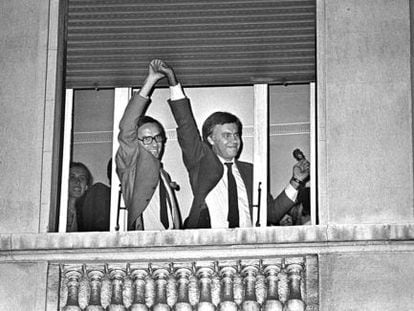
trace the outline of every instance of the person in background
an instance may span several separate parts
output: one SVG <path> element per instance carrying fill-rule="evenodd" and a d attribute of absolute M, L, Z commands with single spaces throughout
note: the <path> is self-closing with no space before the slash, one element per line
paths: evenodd
<path fill-rule="evenodd" d="M 303 182 L 304 186 L 300 188 L 297 197 L 297 204 L 288 212 L 292 217 L 294 225 L 306 225 L 311 223 L 310 212 L 310 187 L 306 186 L 306 183 L 311 179 L 309 175 Z M 293 151 L 292 155 L 299 163 L 307 161 L 305 156 L 301 150 L 297 148 Z"/>
<path fill-rule="evenodd" d="M 85 194 L 81 204 L 78 207 L 78 231 L 109 231 L 110 219 L 111 188 L 104 184 L 105 183 L 98 182 L 89 187 Z M 107 176 L 110 184 L 111 184 L 112 162 L 112 157 L 107 164 Z"/>
<path fill-rule="evenodd" d="M 78 231 L 78 220 L 79 216 L 78 211 L 79 207 L 83 204 L 85 194 L 92 182 L 92 176 L 89 170 L 86 165 L 80 162 L 71 162 L 70 165 L 69 179 L 68 202 L 67 219 L 67 223 L 66 232 L 74 232 Z"/>
<path fill-rule="evenodd" d="M 181 217 L 175 194 L 176 188 L 169 175 L 164 169 L 161 161 L 166 141 L 165 131 L 161 123 L 152 117 L 144 115 L 151 101 L 150 97 L 154 87 L 159 80 L 164 77 L 159 68 L 160 62 L 156 60 L 149 63 L 148 74 L 140 91 L 135 93 L 129 101 L 119 125 L 120 131 L 118 138 L 119 142 L 119 148 L 116 155 L 116 171 L 120 179 L 123 196 L 128 213 L 128 230 L 157 230 L 178 229 L 182 227 Z"/>
<path fill-rule="evenodd" d="M 236 116 L 227 112 L 215 112 L 207 118 L 202 127 L 202 136 L 201 138 L 190 105 L 190 101 L 185 95 L 175 75 L 173 68 L 164 62 L 157 60 L 162 63 L 157 67 L 158 71 L 167 77 L 170 86 L 171 96 L 169 103 L 173 115 L 178 126 L 177 131 L 178 140 L 182 151 L 184 163 L 188 171 L 194 198 L 192 204 L 189 215 L 185 222 L 185 228 L 225 228 L 252 227 L 253 164 L 238 160 L 242 144 L 242 124 Z M 267 216 L 268 225 L 278 225 L 283 216 L 295 205 L 298 190 L 304 185 L 304 181 L 309 175 L 309 162 L 305 160 L 294 165 L 291 179 L 284 190 L 274 199 L 269 194 Z"/>

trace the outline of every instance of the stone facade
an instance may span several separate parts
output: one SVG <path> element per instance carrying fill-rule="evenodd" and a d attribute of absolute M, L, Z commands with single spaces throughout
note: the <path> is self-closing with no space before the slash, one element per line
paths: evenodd
<path fill-rule="evenodd" d="M 410 310 L 414 304 L 411 288 L 414 281 L 413 177 L 411 51 L 412 46 L 410 0 L 345 0 L 317 0 L 318 182 L 320 225 L 304 227 L 221 230 L 196 230 L 161 233 L 145 232 L 111 233 L 46 233 L 54 230 L 56 198 L 58 180 L 62 76 L 61 27 L 64 23 L 64 0 L 16 0 L 0 2 L 1 69 L 0 74 L 0 171 L 2 177 L 0 181 L 0 310 L 58 310 L 68 303 L 58 293 L 65 288 L 60 279 L 66 280 L 65 269 L 71 265 L 90 267 L 96 264 L 111 267 L 119 264 L 130 277 L 135 264 L 159 264 L 207 261 L 223 263 L 229 260 L 238 272 L 238 261 L 251 260 L 262 263 L 261 276 L 265 275 L 266 260 L 300 258 L 317 263 L 304 272 L 303 282 L 314 281 L 310 286 L 317 292 L 304 291 L 301 298 L 310 310 Z"/>

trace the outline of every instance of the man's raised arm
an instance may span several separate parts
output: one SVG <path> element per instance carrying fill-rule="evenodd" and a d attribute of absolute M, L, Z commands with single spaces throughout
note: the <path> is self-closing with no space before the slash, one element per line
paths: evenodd
<path fill-rule="evenodd" d="M 168 101 L 177 125 L 177 131 L 178 141 L 182 150 L 184 163 L 189 170 L 193 165 L 197 163 L 200 158 L 204 153 L 203 149 L 207 147 L 202 142 L 201 137 L 192 111 L 189 99 L 185 95 L 172 67 L 166 63 L 164 61 L 158 69 L 167 77 L 170 87 L 171 97 L 169 101 Z"/>

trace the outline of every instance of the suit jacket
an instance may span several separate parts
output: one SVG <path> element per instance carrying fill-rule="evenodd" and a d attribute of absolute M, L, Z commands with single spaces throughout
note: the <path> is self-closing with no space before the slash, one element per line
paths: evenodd
<path fill-rule="evenodd" d="M 184 224 L 185 228 L 207 228 L 211 227 L 209 214 L 205 199 L 208 194 L 217 184 L 222 177 L 224 168 L 217 156 L 207 143 L 203 142 L 200 136 L 191 108 L 189 100 L 187 98 L 174 101 L 168 101 L 175 119 L 178 126 L 177 131 L 178 140 L 182 151 L 184 163 L 189 173 L 190 182 L 194 198 L 191 207 L 189 215 Z M 268 224 L 276 225 L 283 216 L 295 203 L 287 197 L 283 190 L 275 200 L 269 195 L 268 197 L 268 212 L 267 214 Z M 235 161 L 244 182 L 247 191 L 251 216 L 252 218 L 253 166 L 251 163 Z"/>
<path fill-rule="evenodd" d="M 162 165 L 159 159 L 156 158 L 139 143 L 137 135 L 137 122 L 140 116 L 145 112 L 150 100 L 135 94 L 128 104 L 119 125 L 120 131 L 118 138 L 119 142 L 119 148 L 116 155 L 116 170 L 121 182 L 123 196 L 128 212 L 128 230 L 144 230 L 142 214 L 148 205 L 153 195 L 159 181 L 160 173 L 163 173 L 167 181 L 167 186 L 171 188 L 172 197 L 170 200 L 174 223 L 174 228 L 182 228 L 181 217 L 174 189 L 170 187 L 171 178 L 166 171 L 162 169 Z"/>
<path fill-rule="evenodd" d="M 78 231 L 109 231 L 110 219 L 110 210 L 111 188 L 102 183 L 96 183 L 88 189 L 84 197 L 82 202 L 79 207 L 78 214 Z"/>

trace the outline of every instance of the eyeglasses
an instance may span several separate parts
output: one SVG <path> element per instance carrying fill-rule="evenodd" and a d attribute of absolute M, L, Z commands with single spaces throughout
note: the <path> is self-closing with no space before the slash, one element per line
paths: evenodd
<path fill-rule="evenodd" d="M 155 136 L 144 136 L 142 139 L 138 138 L 138 140 L 143 142 L 144 145 L 150 145 L 155 140 L 156 143 L 160 143 L 164 141 L 164 137 L 160 134 L 159 134 Z"/>

